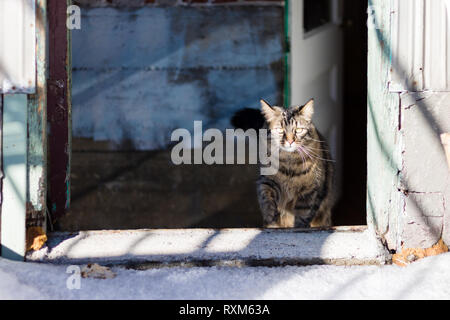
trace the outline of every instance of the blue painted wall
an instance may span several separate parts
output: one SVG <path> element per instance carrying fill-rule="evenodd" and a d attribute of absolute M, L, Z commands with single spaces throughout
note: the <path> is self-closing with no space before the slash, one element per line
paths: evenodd
<path fill-rule="evenodd" d="M 245 107 L 259 108 L 259 99 L 263 98 L 273 103 L 282 104 L 283 80 L 283 8 L 279 6 L 223 6 L 219 7 L 147 7 L 136 9 L 114 8 L 82 8 L 82 30 L 73 30 L 73 137 L 93 138 L 96 141 L 109 141 L 111 149 L 130 148 L 140 150 L 158 149 L 169 144 L 172 130 L 180 127 L 192 129 L 194 120 L 203 120 L 204 129 L 210 127 L 223 128 L 230 127 L 229 119 L 236 110 Z"/>

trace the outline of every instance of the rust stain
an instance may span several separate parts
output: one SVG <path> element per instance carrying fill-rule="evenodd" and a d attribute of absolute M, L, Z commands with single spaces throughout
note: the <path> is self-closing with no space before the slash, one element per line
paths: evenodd
<path fill-rule="evenodd" d="M 26 207 L 27 227 L 38 226 L 43 226 L 45 222 L 45 218 L 44 212 L 43 210 L 35 209 L 34 205 L 30 202 L 26 202 Z M 40 188 L 39 192 L 41 193 L 40 197 L 40 201 L 44 200 L 42 192 Z M 39 180 L 42 181 L 42 178 Z M 40 184 L 41 186 L 41 181 Z"/>
<path fill-rule="evenodd" d="M 434 256 L 443 253 L 448 252 L 448 247 L 441 238 L 436 244 L 429 248 L 424 249 L 422 248 L 403 248 L 400 252 L 393 255 L 392 260 L 393 263 L 399 266 L 406 266 L 417 260 L 430 256 Z"/>

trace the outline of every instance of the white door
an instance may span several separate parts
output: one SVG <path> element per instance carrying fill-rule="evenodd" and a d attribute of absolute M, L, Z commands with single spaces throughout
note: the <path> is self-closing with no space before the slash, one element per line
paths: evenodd
<path fill-rule="evenodd" d="M 315 109 L 314 122 L 329 144 L 333 158 L 336 162 L 336 171 L 337 185 L 340 186 L 342 165 L 342 143 L 341 139 L 342 119 L 342 32 L 339 26 L 341 22 L 341 9 L 340 0 L 289 0 L 289 33 L 291 45 L 290 64 L 290 105 L 301 105 L 305 103 L 311 98 L 315 98 Z"/>

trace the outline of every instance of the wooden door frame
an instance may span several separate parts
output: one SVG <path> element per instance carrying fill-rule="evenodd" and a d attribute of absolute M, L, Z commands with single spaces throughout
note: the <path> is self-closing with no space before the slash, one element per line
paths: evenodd
<path fill-rule="evenodd" d="M 53 220 L 62 210 L 68 207 L 70 185 L 68 175 L 70 168 L 69 126 L 70 120 L 70 34 L 66 27 L 66 13 L 71 1 L 51 0 L 35 0 L 36 58 L 36 88 L 34 93 L 17 93 L 1 97 L 4 103 L 2 117 L 8 112 L 9 108 L 20 115 L 20 122 L 25 130 L 21 133 L 24 146 L 23 156 L 16 160 L 21 166 L 19 175 L 6 170 L 3 178 L 1 227 L 2 233 L 1 256 L 9 259 L 23 260 L 28 249 L 36 236 L 47 234 L 47 224 L 52 225 Z M 65 168 L 61 174 L 50 176 L 53 190 L 62 190 L 63 194 L 59 192 L 49 193 L 48 174 L 49 168 L 59 168 L 62 164 Z M 2 135 L 6 138 L 2 146 L 2 156 L 4 160 L 16 142 L 8 140 L 7 135 Z M 47 203 L 48 194 L 50 203 L 54 207 L 52 219 L 47 219 L 50 215 Z M 15 183 L 4 184 L 9 179 Z M 4 134 L 7 127 L 2 125 Z M 64 135 L 64 128 L 68 129 Z"/>
<path fill-rule="evenodd" d="M 21 219 L 14 229 L 24 233 L 39 227 L 46 233 L 47 225 L 51 227 L 67 210 L 70 204 L 71 113 L 71 60 L 70 31 L 66 27 L 67 7 L 71 4 L 71 0 L 36 0 L 37 18 L 36 30 L 37 84 L 36 94 L 27 94 L 25 106 L 26 144 L 27 156 L 24 164 L 26 168 L 26 187 L 21 191 L 25 196 L 21 203 L 22 207 L 18 208 Z M 369 30 L 368 111 L 368 168 L 367 217 L 368 227 L 375 231 L 381 242 L 385 243 L 390 240 L 385 237 L 388 231 L 393 243 L 397 240 L 400 229 L 394 229 L 400 210 L 400 196 L 396 188 L 397 171 L 391 168 L 396 168 L 395 133 L 391 130 L 391 124 L 398 120 L 398 101 L 387 90 L 386 85 L 390 62 L 386 54 L 389 49 L 382 39 L 389 41 L 390 24 L 389 20 L 390 0 L 368 0 L 377 6 L 380 29 Z M 27 241 L 25 236 L 21 236 L 17 247 L 21 249 L 11 252 L 2 250 L 2 256 L 23 261 L 26 251 Z M 3 185 L 2 199 L 12 195 L 15 191 Z M 386 152 L 379 152 L 382 146 Z M 50 50 L 45 49 L 48 42 Z"/>
<path fill-rule="evenodd" d="M 46 157 L 47 134 L 46 115 L 46 104 L 47 40 L 47 0 L 35 0 L 34 4 L 35 52 L 36 81 L 34 90 L 17 91 L 2 97 L 3 105 L 1 118 L 13 116 L 14 121 L 10 122 L 2 121 L 2 171 L 4 170 L 2 191 L 1 244 L 1 256 L 17 260 L 23 260 L 27 245 L 27 234 L 41 234 L 46 232 L 46 170 L 47 166 Z"/>
<path fill-rule="evenodd" d="M 40 227 L 46 234 L 48 226 L 50 232 L 59 219 L 66 213 L 70 205 L 71 117 L 71 31 L 66 28 L 67 9 L 71 4 L 71 0 L 35 0 L 37 5 L 38 33 L 36 40 L 38 66 L 37 70 L 38 88 L 36 95 L 28 95 L 27 124 L 28 129 L 27 148 L 27 185 L 25 205 L 27 214 L 24 223 L 26 231 Z M 23 249 L 13 255 L 3 255 L 9 258 L 23 260 L 26 252 L 27 240 L 23 237 L 21 245 Z M 287 46 L 287 54 L 289 54 L 289 19 L 285 26 Z M 287 71 L 286 96 L 286 101 L 290 98 L 289 93 L 290 79 Z M 5 190 L 3 195 L 7 195 L 11 191 Z M 32 203 L 29 199 L 36 199 Z M 33 241 L 30 236 L 28 242 Z M 48 42 L 48 51 L 45 49 Z M 286 14 L 286 20 L 290 15 Z"/>
<path fill-rule="evenodd" d="M 71 0 L 62 1 L 60 0 L 47 0 L 48 4 L 49 50 L 49 67 L 47 101 L 48 123 L 49 130 L 48 139 L 48 180 L 49 184 L 47 201 L 51 219 L 50 226 L 56 223 L 58 218 L 64 215 L 70 205 L 70 169 L 71 147 L 71 44 L 71 31 L 66 27 L 67 13 L 67 9 L 71 4 Z"/>

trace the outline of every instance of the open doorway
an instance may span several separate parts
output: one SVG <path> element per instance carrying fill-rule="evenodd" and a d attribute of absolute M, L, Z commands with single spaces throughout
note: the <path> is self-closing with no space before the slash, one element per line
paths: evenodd
<path fill-rule="evenodd" d="M 342 23 L 343 33 L 343 83 L 342 134 L 342 169 L 343 175 L 341 196 L 335 208 L 335 225 L 359 225 L 366 224 L 366 193 L 367 171 L 367 52 L 367 2 L 355 0 L 344 0 L 343 5 L 343 19 Z"/>
<path fill-rule="evenodd" d="M 73 69 L 71 188 L 71 209 L 59 222 L 59 230 L 214 227 L 262 227 L 255 186 L 258 170 L 256 165 L 212 165 L 176 166 L 171 161 L 171 132 L 180 126 L 192 131 L 194 120 L 202 120 L 204 128 L 231 129 L 230 118 L 241 108 L 259 108 L 259 99 L 263 98 L 276 105 L 282 105 L 291 98 L 296 99 L 288 83 L 292 77 L 286 57 L 290 47 L 286 39 L 286 10 L 294 9 L 283 1 L 266 1 L 251 3 L 211 5 L 194 4 L 159 6 L 136 1 L 131 4 L 120 1 L 75 1 L 82 9 L 82 29 L 72 31 Z M 365 225 L 366 99 L 366 51 L 365 5 L 356 1 L 342 1 L 340 20 L 333 20 L 336 8 L 331 1 L 314 1 L 321 4 L 307 7 L 309 19 L 305 19 L 305 29 L 311 37 L 325 25 L 331 23 L 343 34 L 343 68 L 335 90 L 340 90 L 342 107 L 337 114 L 342 120 L 342 143 L 336 144 L 340 158 L 340 199 L 333 213 L 335 225 Z"/>

